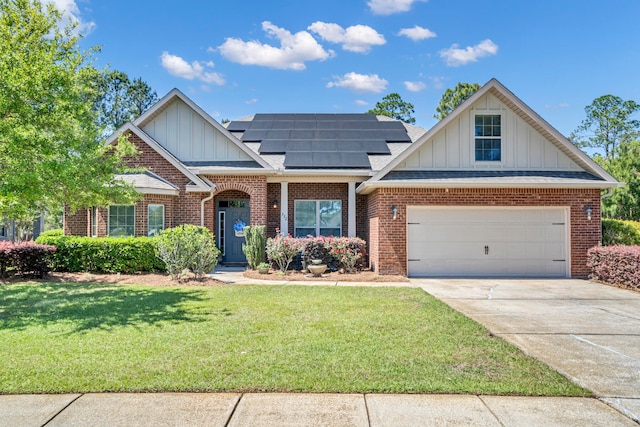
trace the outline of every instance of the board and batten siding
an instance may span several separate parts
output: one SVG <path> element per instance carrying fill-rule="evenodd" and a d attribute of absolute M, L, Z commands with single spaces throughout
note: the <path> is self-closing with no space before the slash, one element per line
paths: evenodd
<path fill-rule="evenodd" d="M 144 131 L 180 160 L 185 162 L 192 161 L 242 161 L 253 160 L 240 149 L 237 145 L 181 100 L 176 99 L 142 128 Z"/>
<path fill-rule="evenodd" d="M 549 170 L 578 171 L 583 170 L 563 153 L 551 142 L 492 94 L 487 93 L 426 142 L 403 162 L 394 170 L 452 169 L 531 170 Z M 476 114 L 502 114 L 502 162 L 475 162 L 474 153 L 474 118 Z"/>

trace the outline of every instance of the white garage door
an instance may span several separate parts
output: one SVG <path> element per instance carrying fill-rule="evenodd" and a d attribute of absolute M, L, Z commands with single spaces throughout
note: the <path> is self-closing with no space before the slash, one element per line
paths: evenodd
<path fill-rule="evenodd" d="M 448 208 L 434 207 L 407 207 L 408 276 L 493 276 L 568 277 L 567 228 L 567 212 L 565 208 L 512 208 L 472 207 Z"/>

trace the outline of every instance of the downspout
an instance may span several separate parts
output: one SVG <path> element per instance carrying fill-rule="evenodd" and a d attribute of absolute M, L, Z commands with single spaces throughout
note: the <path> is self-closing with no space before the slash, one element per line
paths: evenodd
<path fill-rule="evenodd" d="M 211 200 L 214 196 L 215 188 L 213 188 L 210 192 L 209 196 L 201 200 L 201 226 L 204 226 L 204 219 L 205 203 Z"/>

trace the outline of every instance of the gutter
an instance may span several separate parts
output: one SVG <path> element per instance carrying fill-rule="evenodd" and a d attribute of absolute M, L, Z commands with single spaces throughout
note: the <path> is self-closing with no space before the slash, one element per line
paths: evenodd
<path fill-rule="evenodd" d="M 201 226 L 205 227 L 204 226 L 204 216 L 205 204 L 206 202 L 211 200 L 214 196 L 215 188 L 214 188 L 212 189 L 211 190 L 209 196 L 201 200 Z"/>

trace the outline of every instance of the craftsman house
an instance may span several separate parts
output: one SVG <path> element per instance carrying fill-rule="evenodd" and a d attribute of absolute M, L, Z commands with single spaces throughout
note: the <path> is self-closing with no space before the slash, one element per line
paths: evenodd
<path fill-rule="evenodd" d="M 135 121 L 122 127 L 107 142 L 112 145 L 123 132 L 141 151 L 134 164 L 146 168 L 146 172 L 121 176 L 145 195 L 136 205 L 89 209 L 64 218 L 66 234 L 95 236 L 152 235 L 162 229 L 185 223 L 208 226 L 214 232 L 225 263 L 244 263 L 242 228 L 246 225 L 266 225 L 269 237 L 278 232 L 295 236 L 320 235 L 359 236 L 367 241 L 370 267 L 379 273 L 418 276 L 491 276 L 578 277 L 587 275 L 586 252 L 601 239 L 600 206 L 601 190 L 621 185 L 494 78 L 430 131 L 383 117 L 365 114 L 260 114 L 221 125 L 177 89 L 173 90 Z"/>

